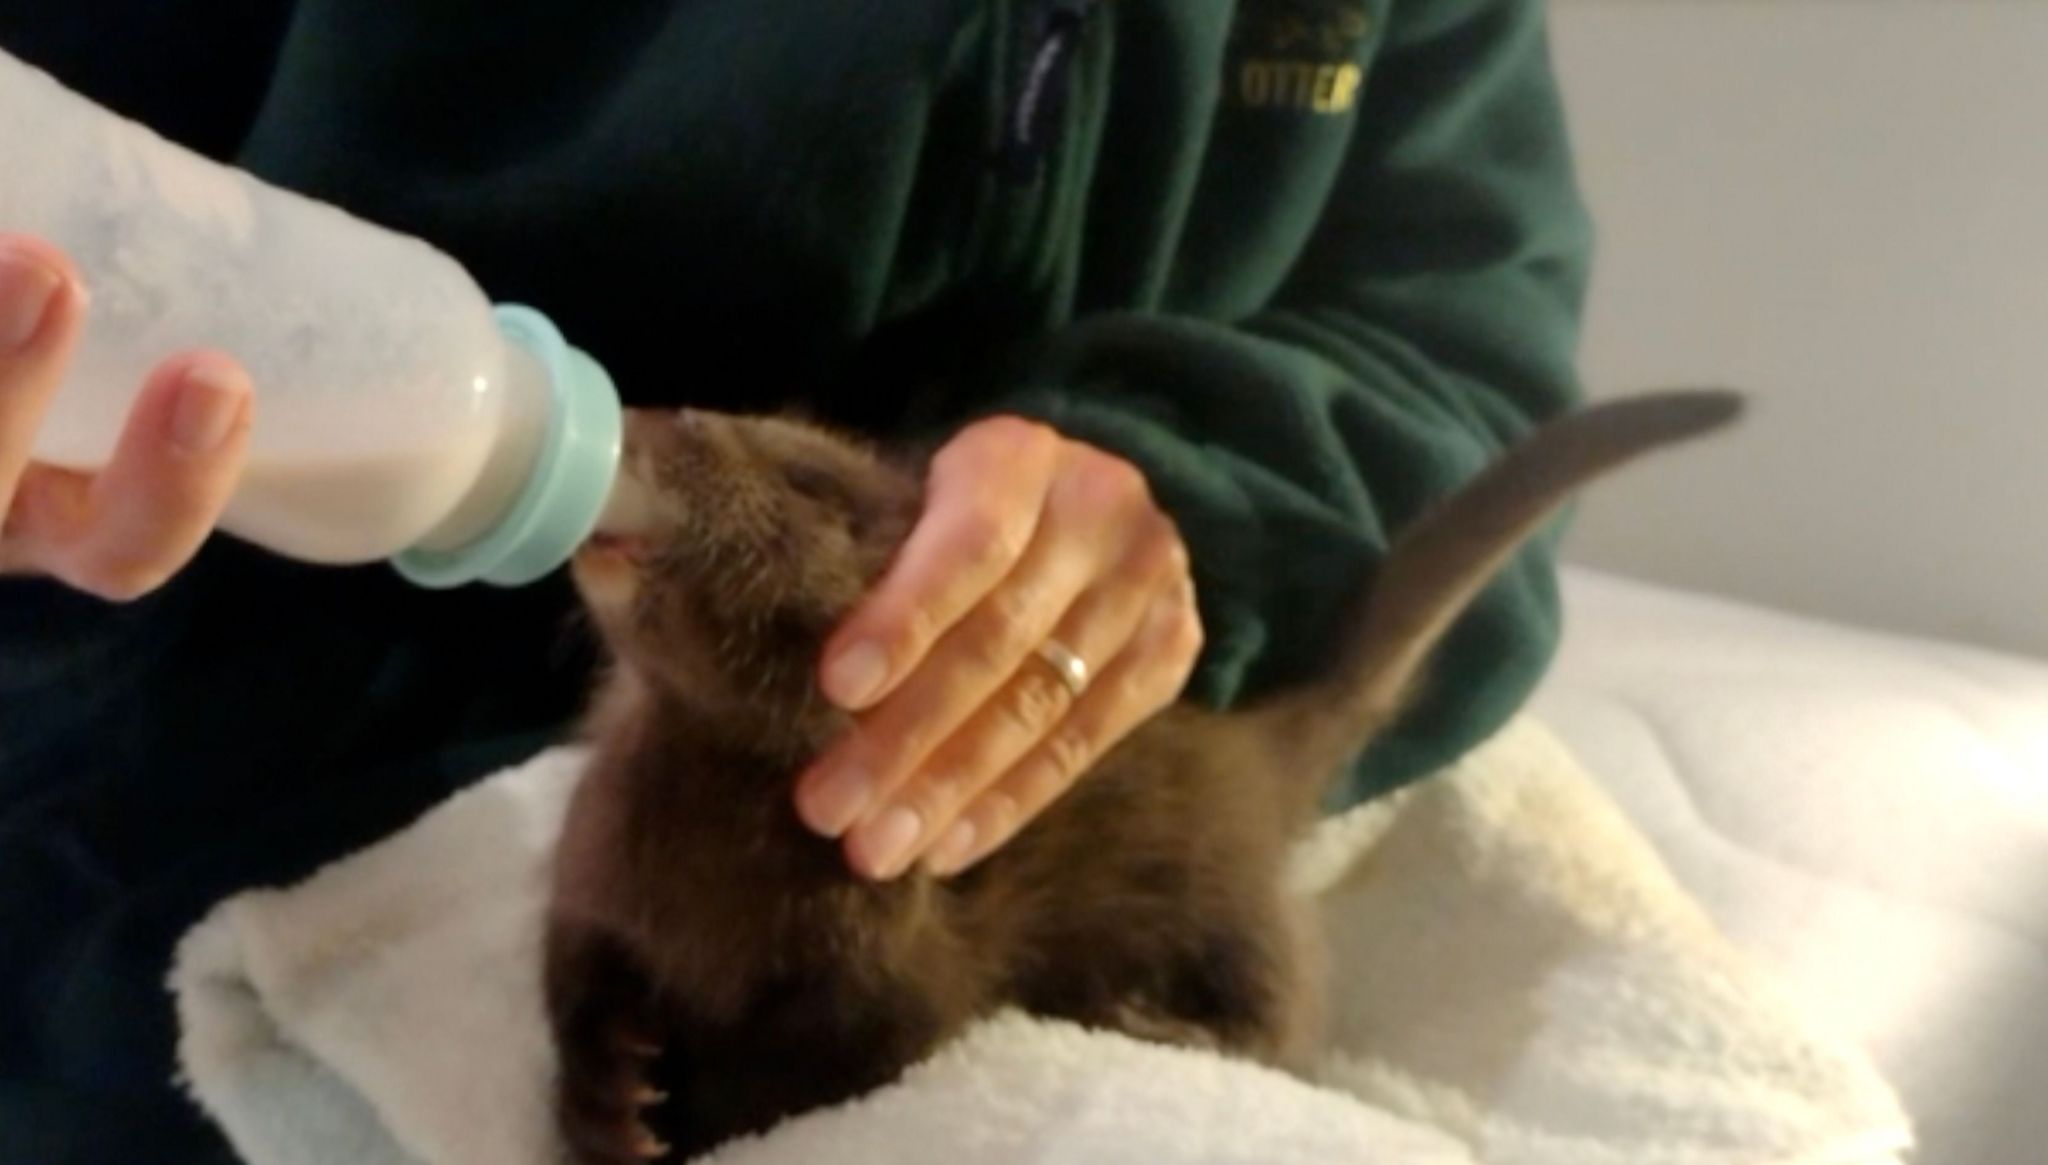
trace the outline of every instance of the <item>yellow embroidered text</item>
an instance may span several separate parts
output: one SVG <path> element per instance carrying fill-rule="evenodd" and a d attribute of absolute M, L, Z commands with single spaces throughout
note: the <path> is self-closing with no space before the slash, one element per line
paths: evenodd
<path fill-rule="evenodd" d="M 1255 59 L 1244 62 L 1239 69 L 1238 94 L 1240 102 L 1247 107 L 1297 110 L 1323 115 L 1341 115 L 1355 108 L 1364 73 L 1357 63 L 1319 63 L 1315 61 Z"/>

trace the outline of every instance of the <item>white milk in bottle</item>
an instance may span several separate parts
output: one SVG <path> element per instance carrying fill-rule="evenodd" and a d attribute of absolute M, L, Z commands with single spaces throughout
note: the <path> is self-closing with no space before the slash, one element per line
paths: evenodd
<path fill-rule="evenodd" d="M 339 565 L 387 559 L 421 586 L 522 585 L 555 570 L 590 532 L 609 493 L 619 454 L 621 406 L 609 376 L 535 311 L 491 304 L 460 264 L 434 248 L 195 155 L 67 90 L 53 79 L 0 51 L 0 232 L 40 236 L 67 252 L 92 300 L 81 348 L 36 440 L 37 460 L 88 471 L 106 463 L 144 378 L 163 357 L 190 347 L 220 348 L 245 364 L 258 391 L 246 470 L 220 524 L 225 531 L 294 558 Z"/>

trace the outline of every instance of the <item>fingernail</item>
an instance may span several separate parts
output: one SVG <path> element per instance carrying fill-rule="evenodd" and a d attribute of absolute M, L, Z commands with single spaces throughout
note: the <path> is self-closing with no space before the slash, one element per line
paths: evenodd
<path fill-rule="evenodd" d="M 971 820 L 962 819 L 952 826 L 944 836 L 927 855 L 927 865 L 933 874 L 943 877 L 957 872 L 963 867 L 970 856 L 977 837 L 976 827 Z"/>
<path fill-rule="evenodd" d="M 38 335 L 64 282 L 62 274 L 37 257 L 13 247 L 0 247 L 0 352 L 15 353 L 25 349 Z"/>
<path fill-rule="evenodd" d="M 199 362 L 185 371 L 171 420 L 170 439 L 175 451 L 187 457 L 205 456 L 215 452 L 227 441 L 241 412 L 247 393 L 247 386 L 238 372 L 211 362 Z"/>
<path fill-rule="evenodd" d="M 908 852 L 923 832 L 923 820 L 917 812 L 904 806 L 898 806 L 890 809 L 861 829 L 856 840 L 856 845 L 864 855 L 871 870 L 879 877 L 893 877 L 904 862 Z"/>
<path fill-rule="evenodd" d="M 888 663 L 886 656 L 879 646 L 872 642 L 861 642 L 840 653 L 828 663 L 823 676 L 823 684 L 827 696 L 842 707 L 853 708 L 863 707 L 873 699 L 887 679 Z"/>
<path fill-rule="evenodd" d="M 858 767 L 846 767 L 829 772 L 812 786 L 801 807 L 808 825 L 816 832 L 828 837 L 839 837 L 864 813 L 873 797 L 873 782 L 866 771 Z"/>

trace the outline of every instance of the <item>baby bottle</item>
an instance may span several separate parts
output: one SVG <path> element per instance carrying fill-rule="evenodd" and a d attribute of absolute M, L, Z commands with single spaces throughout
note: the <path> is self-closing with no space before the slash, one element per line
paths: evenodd
<path fill-rule="evenodd" d="M 177 349 L 204 345 L 231 353 L 247 367 L 258 393 L 244 475 L 219 525 L 229 533 L 293 558 L 332 565 L 388 560 L 422 586 L 523 585 L 561 566 L 597 523 L 619 458 L 621 409 L 611 378 L 531 308 L 492 305 L 461 265 L 421 241 L 380 228 L 191 153 L 69 91 L 49 76 L 0 51 L 0 232 L 38 235 L 64 250 L 79 269 L 92 300 L 80 349 L 37 437 L 36 460 L 91 471 L 109 459 L 134 398 L 154 364 Z"/>

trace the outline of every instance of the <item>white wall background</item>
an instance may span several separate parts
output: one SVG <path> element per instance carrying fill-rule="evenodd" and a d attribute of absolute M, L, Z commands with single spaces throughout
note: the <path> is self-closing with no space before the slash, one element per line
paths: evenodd
<path fill-rule="evenodd" d="M 1741 435 L 1632 472 L 1591 495 L 1582 507 L 1570 557 L 1597 566 L 1831 617 L 2048 654 L 2048 2 L 1979 0 L 1553 0 L 1554 47 L 1602 245 L 1583 365 L 1595 396 L 1670 382 L 1723 382 L 1752 391 L 1757 407 Z"/>

